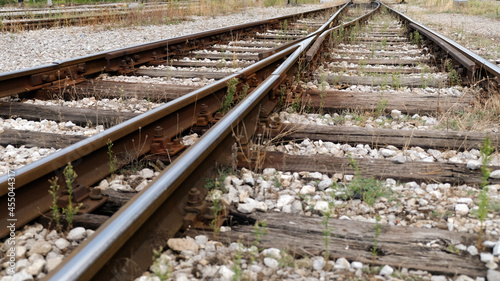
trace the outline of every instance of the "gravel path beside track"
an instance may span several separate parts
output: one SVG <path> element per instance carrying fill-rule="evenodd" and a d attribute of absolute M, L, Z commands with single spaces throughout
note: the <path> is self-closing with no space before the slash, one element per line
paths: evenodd
<path fill-rule="evenodd" d="M 16 33 L 0 33 L 0 59 L 0 72 L 7 72 L 51 63 L 55 61 L 60 61 L 115 49 L 174 37 L 213 29 L 285 15 L 302 11 L 307 11 L 320 8 L 325 5 L 302 5 L 298 6 L 260 8 L 251 8 L 244 12 L 221 16 L 215 18 L 194 16 L 180 24 L 155 26 L 139 26 L 123 28 L 110 26 L 105 24 L 98 26 L 72 27 L 46 29 Z"/>
<path fill-rule="evenodd" d="M 495 63 L 500 66 L 500 21 L 485 17 L 459 14 L 453 13 L 439 13 L 433 12 L 424 7 L 414 6 L 411 3 L 406 5 L 394 5 L 393 7 L 398 10 L 405 13 L 413 19 L 429 27 L 458 42 L 464 46 Z"/>

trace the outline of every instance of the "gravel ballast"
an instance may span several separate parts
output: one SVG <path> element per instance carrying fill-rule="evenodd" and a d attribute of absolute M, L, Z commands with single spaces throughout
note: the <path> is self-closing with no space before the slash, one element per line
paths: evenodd
<path fill-rule="evenodd" d="M 250 8 L 241 13 L 237 13 L 221 16 L 215 18 L 195 16 L 190 17 L 189 20 L 176 25 L 144 26 L 136 26 L 123 28 L 115 27 L 108 31 L 108 26 L 76 27 L 70 27 L 36 30 L 17 33 L 10 33 L 4 32 L 0 33 L 0 41 L 4 43 L 0 45 L 0 72 L 8 72 L 47 64 L 55 62 L 111 50 L 199 32 L 239 24 L 300 12 L 321 8 L 325 5 L 301 5 L 297 6 L 259 8 Z"/>

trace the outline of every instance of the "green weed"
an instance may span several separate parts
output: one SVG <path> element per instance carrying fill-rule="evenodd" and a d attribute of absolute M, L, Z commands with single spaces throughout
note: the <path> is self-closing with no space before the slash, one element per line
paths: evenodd
<path fill-rule="evenodd" d="M 151 269 L 155 275 L 157 277 L 162 281 L 168 280 L 172 271 L 172 268 L 171 268 L 169 259 L 162 255 L 163 249 L 163 247 L 160 247 L 159 250 L 153 250 L 153 264 L 151 267 Z"/>
<path fill-rule="evenodd" d="M 68 163 L 63 172 L 65 179 L 68 191 L 68 206 L 67 208 L 63 208 L 63 213 L 65 214 L 66 220 L 68 224 L 68 229 L 70 229 L 74 226 L 72 224 L 74 215 L 76 215 L 81 207 L 81 203 L 74 207 L 73 204 L 73 183 L 77 176 L 76 172 L 75 172 L 71 163 Z"/>
<path fill-rule="evenodd" d="M 353 179 L 343 187 L 336 183 L 333 186 L 343 192 L 343 193 L 340 197 L 345 200 L 350 199 L 361 199 L 367 204 L 371 207 L 373 207 L 376 200 L 383 197 L 391 201 L 393 194 L 392 190 L 384 184 L 384 182 L 376 180 L 372 178 L 370 179 L 362 178 L 359 168 L 356 161 L 350 156 L 350 163 L 353 168 L 355 173 Z"/>
<path fill-rule="evenodd" d="M 388 103 L 388 101 L 387 99 L 383 99 L 383 94 L 381 94 L 379 99 L 377 103 L 377 107 L 374 114 L 374 117 L 378 117 L 384 113 Z"/>
<path fill-rule="evenodd" d="M 330 202 L 329 205 L 329 209 L 325 212 L 323 212 L 323 217 L 322 221 L 323 227 L 322 233 L 323 231 L 323 240 L 325 248 L 324 257 L 325 260 L 329 260 L 330 255 L 329 246 L 330 242 L 330 238 L 331 232 L 335 229 L 329 226 L 329 219 L 331 218 L 332 214 L 332 210 L 334 206 L 334 202 Z"/>
<path fill-rule="evenodd" d="M 220 230 L 219 225 L 219 215 L 221 211 L 225 210 L 225 206 L 221 201 L 221 192 L 218 190 L 214 189 L 210 191 L 209 195 L 211 199 L 212 205 L 211 209 L 214 216 L 214 218 L 210 223 L 211 228 L 212 226 L 214 240 L 215 239 L 217 239 Z"/>
<path fill-rule="evenodd" d="M 474 215 L 480 222 L 480 230 L 478 234 L 477 249 L 483 249 L 482 238 L 484 221 L 488 214 L 489 210 L 489 206 L 488 187 L 487 187 L 490 174 L 490 170 L 488 166 L 491 160 L 492 154 L 495 150 L 491 143 L 490 138 L 486 137 L 480 150 L 480 157 L 482 160 L 481 172 L 482 176 L 480 185 L 481 189 L 479 193 L 478 198 L 479 202 L 477 204 L 479 208 L 477 210 Z"/>
<path fill-rule="evenodd" d="M 240 281 L 243 273 L 242 265 L 243 251 L 243 245 L 238 242 L 238 252 L 237 250 L 233 257 L 234 261 L 232 268 L 234 273 L 232 280 L 235 281 Z"/>
<path fill-rule="evenodd" d="M 236 87 L 238 83 L 238 79 L 237 78 L 233 78 L 228 81 L 227 86 L 227 92 L 224 100 L 221 106 L 220 111 L 222 114 L 226 114 L 230 110 L 232 105 L 233 105 L 233 101 L 236 94 Z"/>
<path fill-rule="evenodd" d="M 49 194 L 50 193 L 52 197 L 52 209 L 51 207 L 52 213 L 52 217 L 56 223 L 56 227 L 57 231 L 61 232 L 62 230 L 62 226 L 60 221 L 61 217 L 61 215 L 57 202 L 59 197 L 58 196 L 58 192 L 60 188 L 59 184 L 57 183 L 58 181 L 58 177 L 55 177 L 51 179 L 53 180 L 49 180 L 50 186 Z"/>
<path fill-rule="evenodd" d="M 450 60 L 447 60 L 446 63 L 446 67 L 449 74 L 450 82 L 451 86 L 458 85 L 460 85 L 461 84 L 460 77 L 457 72 L 453 67 Z"/>
<path fill-rule="evenodd" d="M 418 31 L 416 29 L 414 32 L 410 34 L 411 37 L 410 38 L 412 41 L 412 43 L 417 45 L 420 46 L 421 42 L 421 37 Z"/>
<path fill-rule="evenodd" d="M 379 215 L 377 214 L 375 218 L 376 220 L 376 222 L 374 226 L 373 225 L 374 231 L 374 238 L 372 248 L 371 250 L 373 259 L 375 259 L 378 253 L 378 237 L 380 236 L 381 230 L 381 226 L 380 221 L 381 219 Z"/>
<path fill-rule="evenodd" d="M 116 171 L 117 165 L 117 159 L 112 150 L 113 144 L 110 139 L 109 141 L 108 139 L 107 146 L 107 152 L 109 159 L 109 170 L 110 174 L 112 174 Z"/>

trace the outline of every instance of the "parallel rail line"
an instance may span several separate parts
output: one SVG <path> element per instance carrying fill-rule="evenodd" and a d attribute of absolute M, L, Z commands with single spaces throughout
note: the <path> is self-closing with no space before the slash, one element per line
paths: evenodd
<path fill-rule="evenodd" d="M 453 61 L 453 65 L 468 82 L 485 81 L 497 85 L 500 74 L 499 68 L 457 44 L 379 2 L 371 3 L 372 11 L 340 25 L 336 21 L 350 3 L 343 5 L 316 31 L 260 55 L 261 61 L 217 82 L 180 97 L 164 105 L 112 127 L 100 134 L 70 146 L 50 156 L 18 170 L 17 191 L 19 197 L 32 199 L 22 192 L 30 192 L 28 188 L 47 189 L 47 181 L 69 162 L 73 163 L 82 179 L 80 184 L 91 186 L 109 173 L 107 167 L 106 142 L 113 141 L 117 155 L 130 152 L 139 156 L 149 152 L 156 138 L 169 139 L 180 133 L 169 124 L 186 129 L 196 124 L 202 104 L 207 106 L 203 111 L 203 116 L 214 116 L 219 109 L 231 79 L 238 78 L 240 88 L 246 82 L 251 81 L 251 89 L 246 97 L 205 132 L 198 142 L 186 150 L 161 173 L 157 178 L 101 226 L 91 238 L 73 252 L 58 269 L 50 273 L 46 280 L 120 280 L 138 276 L 150 266 L 153 250 L 163 245 L 183 227 L 186 213 L 183 208 L 188 200 L 189 189 L 197 188 L 203 198 L 206 193 L 203 179 L 215 176 L 219 165 L 257 168 L 278 167 L 291 172 L 306 167 L 311 171 L 334 171 L 340 166 L 348 172 L 353 172 L 348 160 L 317 156 L 292 156 L 276 152 L 261 154 L 252 149 L 252 139 L 279 135 L 283 130 L 292 131 L 285 139 L 301 139 L 307 137 L 341 142 L 368 143 L 380 142 L 398 146 L 408 146 L 413 137 L 431 148 L 452 148 L 478 147 L 485 134 L 442 134 L 435 138 L 425 134 L 401 133 L 396 141 L 391 130 L 373 130 L 371 139 L 366 139 L 362 132 L 347 128 L 338 128 L 339 133 L 317 128 L 314 136 L 310 135 L 314 128 L 284 126 L 269 116 L 282 99 L 300 99 L 303 103 L 322 110 L 352 108 L 355 99 L 349 100 L 349 93 L 329 90 L 327 98 L 323 100 L 324 91 L 304 90 L 293 83 L 298 76 L 314 79 L 326 79 L 337 86 L 385 83 L 384 79 L 364 81 L 362 75 L 354 83 L 352 78 L 334 75 L 321 78 L 312 73 L 325 63 L 338 63 L 329 53 L 341 32 L 352 33 L 376 14 L 382 6 L 395 15 L 411 30 L 418 30 L 429 43 L 433 42 Z M 208 45 L 236 30 L 245 31 L 257 24 L 248 24 L 221 30 L 201 33 L 196 38 L 186 36 L 68 61 L 55 65 L 21 71 L 0 76 L 0 88 L 5 89 L 0 95 L 24 94 L 56 84 L 55 73 L 64 71 L 72 78 L 91 76 L 103 70 L 118 73 L 132 73 L 136 66 L 147 63 L 159 64 L 173 53 L 180 54 Z M 399 164 L 384 160 L 359 160 L 360 169 L 375 178 L 389 174 L 396 179 L 478 184 L 477 171 L 466 170 L 465 165 L 432 163 L 425 166 L 417 162 Z M 28 221 L 36 217 L 36 209 L 49 210 L 48 195 L 40 198 L 37 206 L 21 215 Z M 478 262 L 463 258 L 464 271 L 480 276 L 486 275 L 478 269 Z M 428 265 L 430 271 L 453 275 L 456 269 Z M 328 99 L 342 94 L 349 105 L 340 105 L 335 101 L 329 103 Z M 0 178 L 1 193 L 7 190 L 7 176 Z M 417 105 L 408 113 L 421 112 L 428 104 Z M 381 264 L 392 262 L 390 255 L 375 262 Z M 500 143 L 500 137 L 495 133 L 491 137 L 495 144 Z M 456 102 L 444 103 L 440 105 L 446 110 Z M 420 264 L 411 265 L 405 256 L 402 262 L 420 269 Z M 411 79 L 396 82 L 412 86 Z M 383 42 L 397 46 L 399 40 L 390 43 L 386 36 Z M 158 137 L 157 127 L 163 127 L 163 135 Z M 378 72 L 374 65 L 368 73 Z M 491 183 L 500 183 L 497 179 L 491 179 Z M 461 261 L 455 257 L 451 257 L 455 263 Z M 360 63 L 364 59 L 351 59 Z M 457 106 L 466 107 L 467 102 Z M 375 109 L 373 104 L 366 109 Z M 407 168 L 413 173 L 404 173 Z M 429 96 L 430 103 L 436 102 Z"/>

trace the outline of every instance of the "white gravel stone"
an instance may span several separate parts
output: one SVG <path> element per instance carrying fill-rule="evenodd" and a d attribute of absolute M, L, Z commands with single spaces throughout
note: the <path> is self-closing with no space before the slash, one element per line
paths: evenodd
<path fill-rule="evenodd" d="M 500 281 L 500 271 L 492 270 L 491 269 L 487 271 L 487 280 L 490 281 Z"/>
<path fill-rule="evenodd" d="M 301 201 L 297 200 L 293 202 L 291 206 L 291 213 L 296 214 L 298 214 L 302 212 L 303 210 Z"/>
<path fill-rule="evenodd" d="M 480 260 L 485 263 L 487 263 L 493 261 L 494 261 L 494 255 L 490 253 L 480 253 Z"/>
<path fill-rule="evenodd" d="M 476 247 L 472 245 L 468 247 L 467 248 L 467 252 L 468 250 L 469 254 L 473 256 L 478 255 L 478 251 Z"/>
<path fill-rule="evenodd" d="M 67 240 L 63 238 L 61 238 L 57 239 L 54 243 L 54 244 L 57 248 L 61 250 L 65 250 L 70 244 Z"/>
<path fill-rule="evenodd" d="M 500 170 L 494 170 L 496 171 L 492 171 L 490 174 L 490 178 L 499 179 L 500 179 Z"/>
<path fill-rule="evenodd" d="M 148 181 L 146 180 L 144 180 L 140 182 L 135 188 L 135 190 L 139 192 L 140 191 L 144 189 L 148 184 Z"/>
<path fill-rule="evenodd" d="M 500 256 L 500 241 L 498 241 L 493 248 L 492 254 L 495 256 Z"/>
<path fill-rule="evenodd" d="M 461 215 L 462 216 L 468 215 L 469 211 L 469 206 L 468 208 L 467 204 L 456 204 L 455 207 L 455 211 L 457 215 Z"/>
<path fill-rule="evenodd" d="M 476 281 L 468 276 L 464 275 L 460 275 L 457 279 L 454 280 L 457 281 Z"/>
<path fill-rule="evenodd" d="M 398 119 L 400 118 L 402 114 L 401 111 L 395 109 L 391 111 L 391 117 L 394 119 Z"/>
<path fill-rule="evenodd" d="M 223 265 L 223 266 L 220 267 L 219 272 L 224 279 L 227 280 L 232 280 L 232 279 L 235 274 L 235 272 L 229 268 Z"/>
<path fill-rule="evenodd" d="M 340 258 L 338 258 L 335 263 L 335 268 L 340 269 L 348 269 L 352 266 L 351 265 L 348 260 L 342 257 Z"/>
<path fill-rule="evenodd" d="M 331 179 L 328 178 L 323 180 L 318 183 L 318 189 L 323 190 L 324 190 L 332 186 L 333 182 Z"/>
<path fill-rule="evenodd" d="M 148 168 L 145 168 L 141 170 L 140 173 L 139 173 L 142 178 L 146 179 L 150 179 L 154 177 L 154 171 Z"/>
<path fill-rule="evenodd" d="M 31 275 L 36 276 L 41 273 L 44 267 L 45 267 L 46 261 L 43 259 L 39 259 L 35 261 L 32 264 L 26 268 L 26 272 Z"/>
<path fill-rule="evenodd" d="M 354 261 L 351 263 L 351 267 L 355 269 L 362 269 L 363 267 L 363 263 L 356 261 Z"/>
<path fill-rule="evenodd" d="M 277 260 L 281 259 L 281 251 L 279 249 L 275 248 L 270 248 L 263 250 L 261 253 L 262 256 L 267 257 L 273 258 Z"/>
<path fill-rule="evenodd" d="M 482 165 L 480 161 L 476 160 L 469 160 L 466 165 L 468 169 L 474 170 L 479 169 Z"/>
<path fill-rule="evenodd" d="M 27 251 L 27 248 L 24 246 L 17 246 L 16 249 L 16 258 L 17 260 L 24 259 Z"/>
<path fill-rule="evenodd" d="M 167 241 L 167 243 L 168 247 L 178 252 L 186 251 L 190 251 L 194 253 L 197 253 L 199 248 L 198 244 L 196 244 L 195 240 L 189 237 L 187 238 L 172 238 Z"/>
<path fill-rule="evenodd" d="M 328 212 L 330 210 L 329 205 L 329 203 L 325 201 L 320 200 L 319 202 L 318 200 L 314 206 L 314 210 L 325 213 L 323 212 Z"/>
<path fill-rule="evenodd" d="M 318 256 L 312 258 L 313 264 L 313 268 L 318 271 L 323 269 L 326 264 L 325 258 Z"/>
<path fill-rule="evenodd" d="M 300 190 L 299 194 L 311 194 L 315 193 L 316 189 L 314 186 L 308 185 L 304 185 Z"/>
<path fill-rule="evenodd" d="M 52 271 L 55 268 L 62 262 L 63 258 L 61 257 L 57 257 L 52 259 L 47 259 L 46 261 L 45 270 L 48 272 Z"/>
<path fill-rule="evenodd" d="M 284 205 L 288 205 L 292 203 L 294 199 L 294 197 L 290 195 L 281 195 L 278 200 L 277 202 L 277 206 L 278 208 L 282 208 Z"/>
<path fill-rule="evenodd" d="M 247 203 L 239 204 L 238 205 L 238 211 L 242 213 L 251 213 L 255 211 L 256 210 L 263 211 L 263 212 L 267 211 L 267 206 L 264 202 L 260 202 L 250 198 L 248 198 L 244 201 Z"/>
<path fill-rule="evenodd" d="M 24 269 L 19 272 L 13 275 L 11 281 L 29 281 L 34 280 L 32 275 L 27 272 L 26 269 Z"/>
<path fill-rule="evenodd" d="M 254 186 L 255 184 L 255 179 L 254 181 L 253 177 L 245 177 L 244 179 L 243 177 L 243 181 L 246 185 L 247 184 L 251 186 Z"/>
<path fill-rule="evenodd" d="M 78 227 L 74 228 L 69 232 L 67 237 L 66 238 L 70 241 L 78 241 L 83 240 L 86 236 L 86 232 L 85 228 L 81 227 Z"/>
<path fill-rule="evenodd" d="M 391 267 L 392 266 L 386 265 L 380 270 L 379 274 L 383 276 L 388 276 L 392 275 L 392 274 L 394 271 L 395 270 Z"/>
<path fill-rule="evenodd" d="M 208 237 L 204 235 L 199 235 L 195 237 L 195 242 L 200 246 L 204 246 L 208 241 Z"/>
<path fill-rule="evenodd" d="M 30 251 L 28 252 L 28 256 L 30 256 L 30 257 L 37 254 L 44 256 L 45 255 L 52 250 L 52 245 L 49 243 L 43 240 L 38 240 L 40 241 L 36 241 L 31 247 Z"/>
<path fill-rule="evenodd" d="M 265 258 L 264 259 L 264 264 L 268 267 L 272 269 L 277 269 L 279 265 L 279 263 L 276 259 L 267 257 Z"/>

